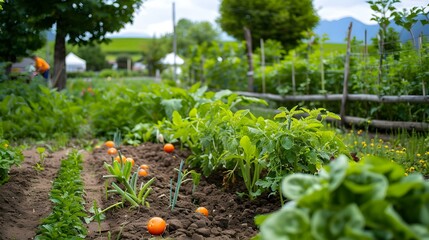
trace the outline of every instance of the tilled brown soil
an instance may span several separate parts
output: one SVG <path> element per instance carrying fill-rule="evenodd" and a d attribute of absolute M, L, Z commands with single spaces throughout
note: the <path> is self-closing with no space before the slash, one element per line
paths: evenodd
<path fill-rule="evenodd" d="M 57 173 L 61 163 L 61 159 L 66 156 L 67 150 L 60 151 L 47 156 L 45 160 L 45 166 L 43 171 L 37 171 L 34 167 L 39 160 L 39 156 L 34 148 L 23 152 L 25 157 L 24 162 L 18 167 L 11 168 L 9 181 L 0 187 L 0 240 L 13 239 L 21 240 L 32 239 L 35 235 L 41 219 L 49 215 L 51 211 L 52 205 L 49 199 L 49 193 L 51 189 L 53 180 Z"/>
<path fill-rule="evenodd" d="M 97 223 L 93 222 L 88 225 L 88 234 L 87 239 L 107 239 L 110 234 L 114 240 L 120 235 L 120 239 L 147 239 L 155 237 L 149 234 L 146 227 L 149 219 L 156 216 L 163 218 L 168 224 L 165 233 L 159 238 L 177 239 L 249 239 L 259 232 L 254 223 L 254 217 L 259 214 L 269 213 L 279 208 L 279 199 L 272 197 L 261 197 L 254 201 L 243 199 L 237 196 L 236 191 L 245 191 L 238 182 L 227 187 L 222 186 L 222 174 L 214 174 L 208 179 L 202 177 L 196 191 L 192 194 L 192 180 L 181 186 L 178 201 L 173 211 L 169 210 L 170 178 L 176 181 L 180 158 L 187 158 L 187 151 L 175 150 L 176 157 L 163 151 L 163 144 L 146 143 L 136 147 L 130 146 L 121 147 L 122 153 L 127 157 L 132 157 L 135 161 L 134 171 L 142 164 L 150 165 L 149 176 L 139 178 L 139 183 L 157 177 L 152 186 L 153 190 L 147 199 L 151 207 L 131 208 L 127 202 L 123 208 L 114 208 L 106 212 L 106 219 L 102 222 L 100 231 Z M 47 160 L 45 170 L 40 173 L 32 168 L 39 158 L 33 149 L 25 152 L 25 160 L 22 166 L 11 169 L 11 177 L 8 183 L 0 187 L 0 239 L 31 239 L 35 236 L 40 220 L 48 215 L 51 210 L 51 203 L 49 199 L 49 194 L 52 184 L 60 165 L 60 160 L 66 156 L 66 150 L 51 154 Z M 82 176 L 85 183 L 85 208 L 89 209 L 95 200 L 103 209 L 122 200 L 120 196 L 112 194 L 106 195 L 105 180 L 102 176 L 108 174 L 103 166 L 104 162 L 112 162 L 105 147 L 95 149 L 92 153 L 83 152 L 84 162 Z M 198 206 L 205 206 L 209 211 L 208 217 L 194 211 Z M 107 183 L 110 184 L 111 178 Z"/>
<path fill-rule="evenodd" d="M 163 151 L 163 144 L 146 143 L 137 147 L 123 147 L 121 151 L 125 156 L 134 158 L 136 163 L 133 169 L 137 169 L 139 165 L 146 164 L 150 166 L 150 175 L 139 180 L 146 181 L 153 177 L 157 177 L 152 186 L 153 190 L 148 199 L 151 208 L 131 209 L 127 207 L 114 209 L 107 212 L 101 236 L 106 237 L 109 230 L 114 236 L 121 235 L 122 239 L 147 239 L 152 237 L 147 230 L 147 223 L 150 218 L 157 216 L 166 220 L 168 227 L 163 237 L 177 239 L 248 239 L 257 234 L 257 228 L 254 223 L 254 215 L 271 212 L 279 208 L 279 200 L 274 198 L 262 198 L 252 202 L 238 197 L 236 191 L 240 189 L 233 185 L 225 189 L 222 185 L 222 176 L 214 174 L 214 178 L 207 179 L 203 177 L 195 192 L 192 195 L 192 181 L 181 185 L 177 204 L 172 212 L 169 208 L 170 184 L 170 177 L 176 182 L 177 174 L 176 170 L 180 164 L 180 158 L 184 159 L 187 155 L 186 151 L 175 150 L 176 157 Z M 93 151 L 92 159 L 95 172 L 99 173 L 99 187 L 103 188 L 105 180 L 100 176 L 107 173 L 103 166 L 103 162 L 109 160 L 104 147 Z M 115 203 L 122 198 L 111 195 L 107 199 L 103 196 L 102 201 L 103 208 Z M 206 207 L 209 211 L 208 217 L 194 211 L 200 206 Z M 101 239 L 95 227 L 90 234 L 90 239 Z"/>

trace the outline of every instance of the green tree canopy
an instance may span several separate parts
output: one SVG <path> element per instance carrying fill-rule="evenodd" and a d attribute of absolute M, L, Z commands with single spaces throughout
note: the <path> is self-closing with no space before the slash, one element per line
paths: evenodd
<path fill-rule="evenodd" d="M 45 40 L 38 30 L 36 30 L 29 25 L 26 20 L 25 13 L 13 0 L 7 0 L 2 3 L 3 9 L 0 13 L 0 61 L 16 62 L 21 57 L 28 56 L 30 51 L 36 50 L 42 47 Z"/>
<path fill-rule="evenodd" d="M 182 56 L 188 56 L 189 51 L 189 47 L 194 46 L 198 46 L 205 42 L 210 44 L 211 42 L 219 39 L 219 32 L 210 22 L 206 21 L 197 22 L 193 22 L 187 19 L 180 19 L 176 25 L 177 43 L 178 54 Z"/>
<path fill-rule="evenodd" d="M 102 52 L 101 47 L 98 45 L 86 45 L 84 46 L 80 46 L 78 49 L 78 56 L 86 60 L 86 70 L 99 71 L 109 67 L 109 65 L 107 61 L 106 60 L 106 54 Z"/>
<path fill-rule="evenodd" d="M 261 38 L 265 40 L 270 39 L 280 41 L 286 50 L 292 49 L 299 44 L 305 32 L 315 27 L 318 22 L 319 18 L 315 11 L 311 0 L 285 0 L 281 1 L 273 0 L 222 0 L 220 7 L 220 17 L 218 21 L 221 27 L 225 32 L 239 40 L 244 40 L 244 34 L 243 28 L 246 27 L 251 31 L 252 37 L 252 42 L 258 43 Z M 253 44 L 254 49 L 258 44 Z"/>
<path fill-rule="evenodd" d="M 155 76 L 156 72 L 156 70 L 163 70 L 164 67 L 162 63 L 161 64 L 161 59 L 167 54 L 172 47 L 171 42 L 171 37 L 168 35 L 164 35 L 159 38 L 153 37 L 150 43 L 150 47 L 147 50 L 143 51 L 143 61 L 146 65 L 150 76 Z"/>
<path fill-rule="evenodd" d="M 138 9 L 144 0 L 94 0 L 90 1 L 78 0 L 48 0 L 40 1 L 14 0 L 24 9 L 28 16 L 28 20 L 36 27 L 42 30 L 55 27 L 56 31 L 54 58 L 54 75 L 53 73 L 54 86 L 60 90 L 66 87 L 65 61 L 66 51 L 66 38 L 71 45 L 83 45 L 92 42 L 103 42 L 107 41 L 105 34 L 119 31 L 126 24 L 132 21 L 135 10 Z"/>

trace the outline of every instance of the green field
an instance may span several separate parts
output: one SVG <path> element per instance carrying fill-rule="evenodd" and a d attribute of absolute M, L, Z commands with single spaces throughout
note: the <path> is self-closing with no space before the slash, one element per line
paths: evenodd
<path fill-rule="evenodd" d="M 110 43 L 106 44 L 101 44 L 101 47 L 104 52 L 109 53 L 140 53 L 145 50 L 148 49 L 149 44 L 152 39 L 150 38 L 112 38 Z"/>

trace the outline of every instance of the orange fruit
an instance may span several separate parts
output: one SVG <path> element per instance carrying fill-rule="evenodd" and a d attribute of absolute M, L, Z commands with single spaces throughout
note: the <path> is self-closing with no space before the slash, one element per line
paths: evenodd
<path fill-rule="evenodd" d="M 198 207 L 196 210 L 196 212 L 198 212 L 206 216 L 208 216 L 208 210 L 204 207 Z"/>
<path fill-rule="evenodd" d="M 148 169 L 149 171 L 149 166 L 145 164 L 142 164 L 140 167 L 140 169 L 143 169 L 147 171 Z"/>
<path fill-rule="evenodd" d="M 105 144 L 106 147 L 111 148 L 115 147 L 115 143 L 112 141 L 106 141 Z"/>
<path fill-rule="evenodd" d="M 148 222 L 147 226 L 148 232 L 152 235 L 162 235 L 164 232 L 166 228 L 166 221 L 159 217 L 152 217 Z"/>
<path fill-rule="evenodd" d="M 148 175 L 148 171 L 144 169 L 139 169 L 138 174 L 138 176 L 142 177 L 146 177 Z"/>
<path fill-rule="evenodd" d="M 107 152 L 109 155 L 116 155 L 117 153 L 117 149 L 115 148 L 109 148 Z"/>
<path fill-rule="evenodd" d="M 168 143 L 164 145 L 163 150 L 168 153 L 170 153 L 174 151 L 174 149 L 175 149 L 173 144 L 169 143 Z"/>
<path fill-rule="evenodd" d="M 121 161 L 119 160 L 121 160 L 119 156 L 116 156 L 115 158 L 115 162 L 116 160 L 119 164 Z M 126 157 L 122 155 L 122 162 L 125 163 L 127 158 Z"/>
<path fill-rule="evenodd" d="M 134 166 L 134 162 L 135 163 L 133 159 L 131 158 L 126 158 L 126 162 L 131 162 L 131 165 Z"/>

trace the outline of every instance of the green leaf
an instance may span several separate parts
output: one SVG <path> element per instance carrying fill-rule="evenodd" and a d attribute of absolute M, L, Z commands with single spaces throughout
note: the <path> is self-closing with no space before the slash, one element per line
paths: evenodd
<path fill-rule="evenodd" d="M 283 208 L 271 214 L 262 224 L 260 228 L 260 233 L 263 239 L 268 239 L 266 240 L 274 239 L 278 240 L 287 239 L 310 239 L 310 220 L 307 212 L 303 210 L 294 208 Z"/>
<path fill-rule="evenodd" d="M 304 196 L 312 193 L 312 192 L 320 190 L 322 186 L 318 177 L 306 174 L 296 173 L 285 177 L 282 182 L 282 192 L 284 196 L 292 200 L 298 200 Z"/>
<path fill-rule="evenodd" d="M 362 231 L 365 225 L 365 221 L 364 217 L 356 204 L 350 204 L 342 210 L 338 212 L 333 215 L 332 220 L 329 225 L 331 233 L 332 233 L 336 236 L 345 236 L 345 235 L 344 231 L 346 227 L 350 229 L 355 229 L 356 231 L 354 232 Z"/>
<path fill-rule="evenodd" d="M 409 192 L 414 189 L 422 189 L 424 181 L 423 177 L 419 174 L 413 174 L 408 176 L 401 179 L 401 181 L 390 185 L 387 191 L 387 196 L 390 197 L 401 197 L 405 195 Z"/>
<path fill-rule="evenodd" d="M 293 140 L 292 140 L 287 136 L 285 136 L 281 138 L 280 141 L 282 146 L 285 150 L 289 150 L 293 147 L 294 143 Z"/>
<path fill-rule="evenodd" d="M 358 204 L 362 204 L 368 201 L 379 199 L 384 199 L 386 195 L 388 186 L 388 181 L 383 175 L 375 173 L 365 171 L 360 173 L 354 173 L 347 176 L 342 185 L 349 191 L 349 197 L 348 201 L 353 201 Z"/>
<path fill-rule="evenodd" d="M 240 145 L 244 150 L 245 154 L 248 156 L 255 156 L 256 148 L 256 146 L 252 144 L 249 137 L 247 136 L 243 136 L 240 140 Z"/>

